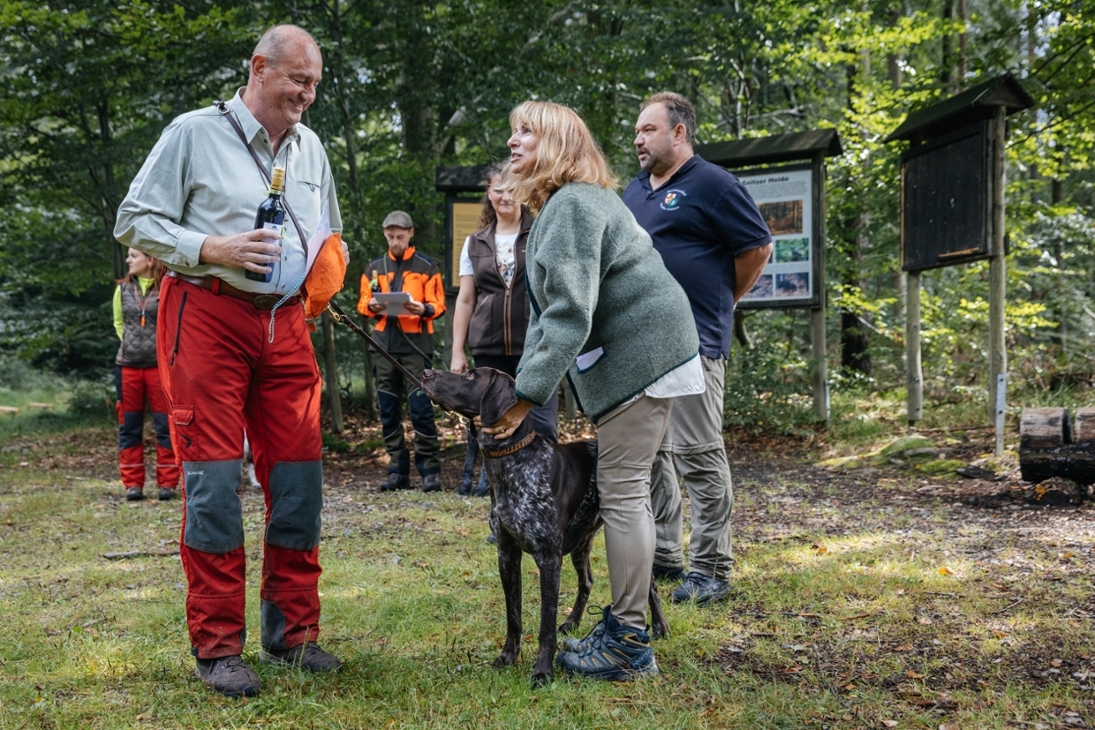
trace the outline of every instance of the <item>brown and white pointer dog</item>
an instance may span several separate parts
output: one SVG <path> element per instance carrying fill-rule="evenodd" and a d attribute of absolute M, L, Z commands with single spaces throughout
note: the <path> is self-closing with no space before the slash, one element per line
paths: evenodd
<path fill-rule="evenodd" d="M 597 441 L 590 440 L 555 446 L 537 435 L 527 418 L 511 437 L 500 441 L 480 431 L 478 436 L 490 479 L 492 504 L 490 524 L 496 537 L 499 571 L 506 602 L 507 638 L 502 652 L 493 665 L 498 668 L 515 664 L 522 634 L 521 564 L 523 551 L 532 555 L 540 571 L 541 611 L 539 650 L 532 677 L 534 684 L 550 682 L 557 639 L 556 627 L 562 558 L 569 554 L 578 576 L 578 591 L 570 616 L 557 630 L 565 635 L 578 628 L 593 582 L 589 559 L 594 536 L 602 524 L 596 480 Z M 493 425 L 518 400 L 513 379 L 499 370 L 478 368 L 462 374 L 427 369 L 421 378 L 424 391 L 432 401 L 471 420 L 478 415 L 482 424 Z M 654 636 L 667 636 L 669 630 L 653 580 L 648 595 Z"/>

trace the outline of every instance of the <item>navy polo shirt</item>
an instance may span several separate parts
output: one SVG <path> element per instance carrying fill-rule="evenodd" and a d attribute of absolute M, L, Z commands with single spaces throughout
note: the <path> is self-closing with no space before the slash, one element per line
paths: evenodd
<path fill-rule="evenodd" d="M 700 340 L 700 353 L 709 358 L 728 357 L 732 341 L 735 273 L 734 257 L 743 252 L 772 242 L 771 234 L 756 204 L 740 181 L 726 170 L 695 155 L 656 191 L 652 191 L 648 171 L 640 171 L 623 192 L 623 201 L 651 237 L 667 268 L 684 289 L 691 305 Z"/>

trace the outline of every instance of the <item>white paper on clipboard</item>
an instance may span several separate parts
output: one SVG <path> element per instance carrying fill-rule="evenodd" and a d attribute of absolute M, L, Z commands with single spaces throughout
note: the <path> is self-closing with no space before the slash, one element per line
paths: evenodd
<path fill-rule="evenodd" d="M 384 309 L 377 314 L 390 315 L 409 315 L 410 313 L 404 308 L 404 304 L 414 301 L 409 292 L 377 292 L 372 294 L 373 299 L 384 305 Z"/>
<path fill-rule="evenodd" d="M 322 248 L 332 233 L 330 222 L 329 209 L 329 203 L 324 202 L 319 221 L 315 230 L 312 234 L 308 242 L 305 272 L 305 277 L 310 272 Z"/>

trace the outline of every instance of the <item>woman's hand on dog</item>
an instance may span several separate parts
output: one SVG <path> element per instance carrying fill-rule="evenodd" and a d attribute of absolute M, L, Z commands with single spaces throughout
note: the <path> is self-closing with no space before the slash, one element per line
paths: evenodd
<path fill-rule="evenodd" d="M 517 429 L 534 406 L 532 402 L 519 398 L 517 403 L 505 412 L 497 423 L 482 427 L 482 431 L 500 441 L 509 438 Z"/>

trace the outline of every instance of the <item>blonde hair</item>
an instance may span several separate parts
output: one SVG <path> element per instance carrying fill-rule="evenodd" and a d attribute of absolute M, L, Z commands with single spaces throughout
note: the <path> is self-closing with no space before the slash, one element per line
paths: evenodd
<path fill-rule="evenodd" d="M 510 115 L 511 128 L 516 129 L 521 125 L 526 126 L 539 138 L 532 167 L 519 174 L 510 171 L 510 180 L 514 189 L 513 198 L 535 210 L 540 208 L 544 197 L 553 193 L 567 183 L 580 182 L 596 184 L 608 189 L 617 189 L 618 181 L 584 121 L 572 109 L 555 103 L 539 101 L 526 101 L 514 108 Z"/>

